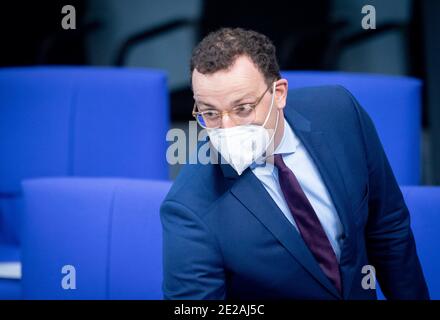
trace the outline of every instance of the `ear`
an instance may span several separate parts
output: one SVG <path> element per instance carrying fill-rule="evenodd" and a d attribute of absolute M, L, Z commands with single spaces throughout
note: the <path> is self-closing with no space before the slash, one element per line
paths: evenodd
<path fill-rule="evenodd" d="M 275 93 L 275 99 L 276 105 L 278 109 L 282 109 L 285 107 L 287 98 L 288 88 L 288 81 L 285 79 L 281 79 L 276 82 Z"/>

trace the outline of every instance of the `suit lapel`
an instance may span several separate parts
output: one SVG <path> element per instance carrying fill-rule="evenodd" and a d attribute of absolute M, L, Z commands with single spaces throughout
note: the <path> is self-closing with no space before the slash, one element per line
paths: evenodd
<path fill-rule="evenodd" d="M 333 294 L 340 299 L 340 295 L 322 271 L 310 251 L 297 231 L 288 221 L 282 212 L 267 192 L 262 184 L 249 168 L 239 177 L 228 164 L 220 164 L 224 177 L 233 182 L 231 190 L 238 200 L 254 214 L 280 242 L 297 261 L 316 279 Z M 301 141 L 312 158 L 328 190 L 337 211 L 345 232 L 345 237 L 341 251 L 340 265 L 344 298 L 347 298 L 350 291 L 353 276 L 353 272 L 347 271 L 346 265 L 353 254 L 355 244 L 354 225 L 351 214 L 349 214 L 350 205 L 344 180 L 337 159 L 327 141 L 326 136 L 323 132 L 314 130 L 310 122 L 290 106 L 285 108 L 285 116 L 295 133 Z"/>
<path fill-rule="evenodd" d="M 345 237 L 341 250 L 340 264 L 343 290 L 343 295 L 346 299 L 350 290 L 353 276 L 353 272 L 347 272 L 345 266 L 354 253 L 356 242 L 354 233 L 354 222 L 350 213 L 350 204 L 344 180 L 337 160 L 325 137 L 327 136 L 322 132 L 314 131 L 307 132 L 299 131 L 297 133 L 316 165 L 324 183 L 331 197 L 344 229 Z"/>
<path fill-rule="evenodd" d="M 321 283 L 333 294 L 339 298 L 339 295 L 336 289 L 331 283 L 322 271 L 304 242 L 295 228 L 291 224 L 267 192 L 262 184 L 249 168 L 248 168 L 230 189 L 233 195 L 247 208 L 252 212 L 255 216 L 275 237 L 299 263 L 303 265 L 305 269 L 309 271 L 312 276 Z"/>
<path fill-rule="evenodd" d="M 285 107 L 285 116 L 295 133 L 302 142 L 313 160 L 330 195 L 344 229 L 345 237 L 341 249 L 340 265 L 343 291 L 343 297 L 347 298 L 350 291 L 354 274 L 349 267 L 350 259 L 354 256 L 356 243 L 355 226 L 351 212 L 351 207 L 345 182 L 339 162 L 330 145 L 328 139 L 328 135 L 321 131 L 315 130 L 310 122 L 293 107 Z"/>

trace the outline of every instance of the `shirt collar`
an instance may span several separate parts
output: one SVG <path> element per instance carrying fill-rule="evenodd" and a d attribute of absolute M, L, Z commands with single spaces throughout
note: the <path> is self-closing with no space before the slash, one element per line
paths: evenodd
<path fill-rule="evenodd" d="M 277 148 L 275 149 L 274 154 L 287 154 L 294 153 L 296 150 L 300 142 L 290 126 L 287 120 L 284 118 L 284 129 L 283 136 Z"/>
<path fill-rule="evenodd" d="M 277 148 L 275 149 L 274 154 L 291 154 L 295 152 L 300 142 L 300 140 L 299 140 L 290 126 L 287 120 L 284 117 L 284 130 L 282 138 Z M 257 168 L 258 167 L 262 167 L 269 166 L 269 163 L 264 162 L 262 163 L 257 164 L 256 162 L 253 162 L 250 167 L 252 170 Z"/>

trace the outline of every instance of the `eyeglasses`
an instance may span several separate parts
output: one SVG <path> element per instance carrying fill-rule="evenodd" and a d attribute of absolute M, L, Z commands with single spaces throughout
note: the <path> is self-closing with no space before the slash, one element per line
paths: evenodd
<path fill-rule="evenodd" d="M 233 121 L 237 125 L 244 125 L 252 123 L 255 119 L 256 114 L 255 109 L 261 101 L 271 86 L 268 87 L 255 103 L 248 104 L 244 104 L 236 106 L 229 111 L 208 110 L 204 111 L 196 111 L 198 107 L 196 102 L 193 109 L 192 114 L 196 119 L 200 126 L 204 128 L 214 129 L 220 127 L 222 123 L 222 119 L 224 114 L 228 114 Z"/>

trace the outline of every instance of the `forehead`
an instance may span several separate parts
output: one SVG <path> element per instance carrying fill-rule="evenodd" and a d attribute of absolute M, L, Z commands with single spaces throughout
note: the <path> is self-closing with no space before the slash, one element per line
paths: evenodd
<path fill-rule="evenodd" d="M 226 70 L 220 70 L 212 74 L 201 74 L 195 69 L 192 75 L 192 84 L 195 96 L 200 97 L 207 97 L 227 94 L 242 93 L 247 90 L 260 90 L 265 84 L 263 75 L 261 73 L 251 60 L 251 59 L 246 56 L 242 56 L 237 58 L 231 67 Z"/>

